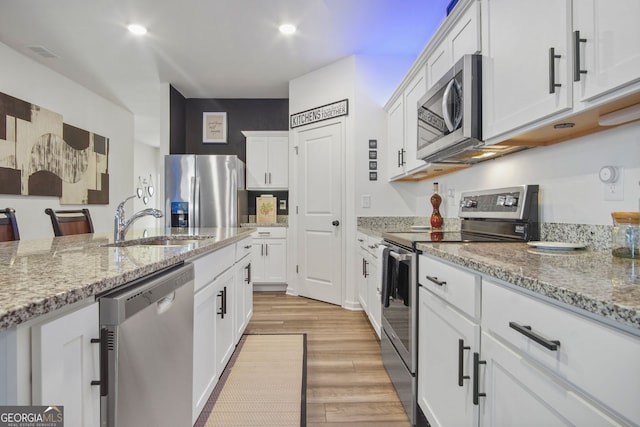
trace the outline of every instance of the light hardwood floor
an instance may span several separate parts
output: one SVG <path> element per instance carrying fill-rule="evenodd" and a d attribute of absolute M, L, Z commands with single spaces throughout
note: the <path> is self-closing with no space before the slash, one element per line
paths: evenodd
<path fill-rule="evenodd" d="M 372 427 L 401 427 L 410 426 L 408 419 L 382 364 L 379 342 L 363 311 L 350 311 L 334 305 L 300 297 L 288 296 L 280 292 L 256 292 L 254 296 L 254 313 L 245 333 L 262 333 L 303 332 L 307 334 L 307 427 L 329 426 Z"/>

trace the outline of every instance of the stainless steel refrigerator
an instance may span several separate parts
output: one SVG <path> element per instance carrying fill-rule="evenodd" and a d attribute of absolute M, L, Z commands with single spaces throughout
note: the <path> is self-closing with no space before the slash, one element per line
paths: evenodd
<path fill-rule="evenodd" d="M 247 200 L 247 193 L 245 187 L 245 165 L 237 156 L 227 155 L 166 155 L 165 160 L 165 212 L 167 212 L 165 223 L 167 227 L 191 228 L 202 227 L 238 227 L 242 223 L 248 221 Z"/>

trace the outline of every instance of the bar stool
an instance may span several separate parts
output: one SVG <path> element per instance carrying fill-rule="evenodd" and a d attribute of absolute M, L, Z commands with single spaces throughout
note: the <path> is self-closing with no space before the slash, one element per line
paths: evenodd
<path fill-rule="evenodd" d="M 51 218 L 53 229 L 55 236 L 60 236 L 90 233 L 94 233 L 94 230 L 89 210 L 85 208 L 80 210 L 61 210 L 55 211 L 49 208 L 45 209 L 45 211 Z"/>
<path fill-rule="evenodd" d="M 20 240 L 19 232 L 15 215 L 15 210 L 12 208 L 7 208 L 0 210 L 0 215 L 5 215 L 0 217 L 0 242 Z"/>

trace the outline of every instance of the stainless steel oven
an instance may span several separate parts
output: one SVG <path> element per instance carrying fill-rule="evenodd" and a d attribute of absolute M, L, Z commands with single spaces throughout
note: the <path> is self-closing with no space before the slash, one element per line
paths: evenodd
<path fill-rule="evenodd" d="M 417 287 L 417 257 L 415 251 L 386 241 L 386 247 L 382 252 L 382 268 L 383 282 L 381 291 L 382 297 L 382 316 L 381 351 L 384 365 L 396 389 L 398 395 L 413 425 L 415 421 L 416 403 L 414 395 L 416 376 L 417 355 L 416 351 L 417 335 L 416 327 L 417 316 L 416 305 Z"/>

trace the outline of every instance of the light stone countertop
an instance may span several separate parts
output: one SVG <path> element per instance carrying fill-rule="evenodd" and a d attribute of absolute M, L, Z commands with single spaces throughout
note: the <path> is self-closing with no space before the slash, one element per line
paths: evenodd
<path fill-rule="evenodd" d="M 636 260 L 613 257 L 608 251 L 575 250 L 565 251 L 535 249 L 523 243 L 476 243 L 437 243 L 417 244 L 417 249 L 443 259 L 515 285 L 565 304 L 591 313 L 614 325 L 619 323 L 635 333 L 640 334 L 640 260 Z"/>
<path fill-rule="evenodd" d="M 640 334 L 640 261 L 613 257 L 609 251 L 581 250 L 569 251 L 540 250 L 523 243 L 425 243 L 417 244 L 417 249 L 440 258 L 523 288 L 556 301 L 587 312 L 606 322 Z M 371 236 L 380 237 L 385 228 L 376 229 L 360 226 L 357 230 Z"/>
<path fill-rule="evenodd" d="M 67 305 L 96 295 L 186 260 L 218 249 L 250 236 L 255 228 L 207 228 L 187 231 L 176 229 L 167 231 L 163 229 L 149 230 L 148 236 L 192 236 L 196 241 L 184 246 L 138 246 L 108 247 L 103 245 L 113 243 L 113 233 L 98 233 L 0 243 L 0 330 L 8 328 Z M 142 231 L 132 229 L 127 236 L 127 240 L 143 238 Z"/>

